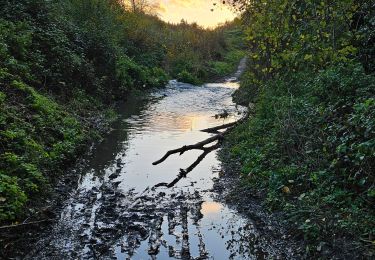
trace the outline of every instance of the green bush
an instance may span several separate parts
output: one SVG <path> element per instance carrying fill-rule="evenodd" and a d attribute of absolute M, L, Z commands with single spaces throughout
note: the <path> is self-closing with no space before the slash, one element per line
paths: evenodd
<path fill-rule="evenodd" d="M 146 83 L 147 81 L 147 86 L 152 87 L 156 87 L 160 88 L 166 86 L 167 82 L 168 84 L 169 77 L 163 69 L 156 67 L 152 68 L 147 70 L 147 76 Z"/>
<path fill-rule="evenodd" d="M 78 120 L 69 114 L 59 105 L 50 98 L 37 92 L 35 89 L 20 81 L 14 80 L 10 84 L 2 85 L 0 108 L 2 112 L 0 118 L 0 160 L 1 178 L 3 182 L 0 186 L 0 197 L 2 198 L 0 214 L 0 222 L 7 220 L 14 220 L 21 216 L 26 202 L 37 198 L 44 194 L 48 191 L 48 180 L 55 178 L 49 171 L 53 170 L 57 173 L 62 164 L 73 159 L 80 146 L 88 137 L 84 133 L 84 127 Z M 45 175 L 48 170 L 49 174 Z"/>
<path fill-rule="evenodd" d="M 216 74 L 220 75 L 221 76 L 226 76 L 236 71 L 238 65 L 240 60 L 246 56 L 246 52 L 245 51 L 241 49 L 237 49 L 233 47 L 232 46 L 233 49 L 227 52 L 224 57 L 223 61 L 213 62 L 213 68 Z"/>
<path fill-rule="evenodd" d="M 4 174 L 0 170 L 0 220 L 4 220 L 15 219 L 23 210 L 24 205 L 27 200 L 27 196 L 25 194 L 21 189 L 18 184 L 18 178 L 9 176 Z"/>
<path fill-rule="evenodd" d="M 178 72 L 177 79 L 178 81 L 188 83 L 193 85 L 197 85 L 201 84 L 201 81 L 196 77 L 187 71 L 185 70 L 184 70 L 179 73 Z"/>
<path fill-rule="evenodd" d="M 233 72 L 233 66 L 230 64 L 226 62 L 222 61 L 215 61 L 217 62 L 213 62 L 209 65 L 212 67 L 212 73 L 219 76 L 226 76 Z"/>
<path fill-rule="evenodd" d="M 337 236 L 353 236 L 366 237 L 375 233 L 375 220 L 372 205 L 375 201 L 373 189 L 375 164 L 375 77 L 366 74 L 361 65 L 356 63 L 332 66 L 317 74 L 308 72 L 303 72 L 283 77 L 263 85 L 257 98 L 255 115 L 247 123 L 236 130 L 230 138 L 232 155 L 240 158 L 243 165 L 242 171 L 251 187 L 264 190 L 267 204 L 271 209 L 286 211 L 290 221 L 298 227 L 309 241 L 320 241 Z"/>
<path fill-rule="evenodd" d="M 235 100 L 246 105 L 250 102 L 255 103 L 255 110 L 250 120 L 236 130 L 229 139 L 232 155 L 241 158 L 244 182 L 254 189 L 263 192 L 266 204 L 272 209 L 284 211 L 289 224 L 306 237 L 308 254 L 318 254 L 317 258 L 331 250 L 335 253 L 349 245 L 355 257 L 366 258 L 373 256 L 373 238 L 375 234 L 374 193 L 375 152 L 374 109 L 375 87 L 373 49 L 374 35 L 374 9 L 371 1 L 269 1 L 255 0 L 250 2 L 240 0 L 231 2 L 245 10 L 242 21 L 245 34 L 244 40 L 249 49 L 248 71 L 243 77 L 240 89 L 235 95 Z"/>

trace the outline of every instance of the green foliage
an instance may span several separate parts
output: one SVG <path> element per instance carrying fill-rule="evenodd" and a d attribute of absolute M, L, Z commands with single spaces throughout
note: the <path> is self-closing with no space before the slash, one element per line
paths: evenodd
<path fill-rule="evenodd" d="M 229 75 L 235 71 L 239 61 L 240 60 L 246 55 L 244 50 L 238 49 L 234 49 L 228 52 L 225 54 L 223 61 L 216 61 L 209 63 L 212 68 L 212 73 L 215 75 L 223 77 Z"/>
<path fill-rule="evenodd" d="M 14 80 L 10 84 L 1 85 L 2 90 L 0 128 L 0 161 L 1 177 L 4 181 L 0 187 L 0 197 L 4 198 L 0 210 L 0 221 L 13 220 L 18 217 L 27 201 L 46 192 L 47 183 L 45 172 L 53 169 L 57 172 L 57 168 L 63 163 L 73 159 L 76 152 L 85 138 L 83 126 L 73 117 L 66 112 L 53 100 L 39 93 L 33 88 L 20 81 Z M 49 180 L 55 176 L 49 175 Z"/>
<path fill-rule="evenodd" d="M 241 160 L 244 179 L 252 188 L 263 191 L 266 203 L 271 209 L 284 211 L 290 223 L 300 230 L 310 244 L 309 253 L 320 253 L 322 245 L 341 246 L 332 242 L 340 238 L 354 243 L 357 248 L 365 249 L 375 235 L 374 201 L 375 161 L 375 81 L 372 58 L 373 26 L 374 13 L 368 1 L 266 1 L 259 0 L 247 5 L 243 18 L 246 40 L 250 47 L 249 58 L 249 69 L 243 77 L 240 90 L 235 94 L 236 101 L 243 104 L 254 103 L 256 108 L 252 118 L 234 132 L 230 138 L 231 154 Z M 369 247 L 361 252 L 366 256 Z"/>
<path fill-rule="evenodd" d="M 248 123 L 238 128 L 231 138 L 233 156 L 239 157 L 244 165 L 242 171 L 247 177 L 248 184 L 257 189 L 263 189 L 267 195 L 267 203 L 270 208 L 287 211 L 291 222 L 296 224 L 310 241 L 322 241 L 333 236 L 356 235 L 364 238 L 374 233 L 375 221 L 372 206 L 374 197 L 375 125 L 374 100 L 375 78 L 365 74 L 360 64 L 347 64 L 328 68 L 317 75 L 306 72 L 286 76 L 276 81 L 270 81 L 263 87 L 256 104 L 256 113 Z M 289 188 L 286 193 L 284 187 Z"/>
<path fill-rule="evenodd" d="M 177 80 L 181 81 L 182 82 L 189 83 L 194 85 L 198 85 L 202 83 L 203 82 L 200 82 L 198 78 L 193 75 L 186 70 L 184 70 L 177 74 Z"/>
<path fill-rule="evenodd" d="M 147 86 L 154 87 L 159 87 L 159 88 L 163 87 L 167 84 L 168 80 L 168 76 L 164 70 L 160 68 L 156 67 L 154 67 L 147 70 L 147 78 L 146 83 L 147 81 Z"/>
<path fill-rule="evenodd" d="M 27 198 L 23 191 L 20 188 L 18 184 L 18 179 L 15 177 L 11 177 L 0 172 L 0 219 L 3 220 L 9 219 L 13 219 L 21 212 L 25 202 L 26 202 Z"/>
<path fill-rule="evenodd" d="M 124 56 L 119 58 L 116 65 L 116 76 L 120 82 L 121 86 L 120 90 L 124 93 L 121 94 L 124 94 L 130 90 L 142 87 L 142 88 L 151 87 L 161 87 L 165 86 L 168 80 L 168 76 L 163 69 L 156 67 L 150 68 L 140 65 L 139 65 L 129 58 Z"/>

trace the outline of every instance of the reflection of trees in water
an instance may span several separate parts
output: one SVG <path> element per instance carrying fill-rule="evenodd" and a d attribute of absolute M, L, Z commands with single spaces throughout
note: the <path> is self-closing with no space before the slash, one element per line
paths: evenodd
<path fill-rule="evenodd" d="M 68 258 L 79 257 L 84 259 L 106 257 L 111 257 L 115 255 L 114 248 L 120 243 L 121 252 L 130 257 L 134 255 L 142 243 L 147 243 L 147 251 L 149 255 L 158 255 L 161 247 L 165 247 L 171 257 L 186 259 L 191 259 L 190 244 L 190 237 L 196 234 L 189 234 L 189 218 L 198 231 L 198 246 L 200 259 L 204 259 L 207 255 L 204 242 L 199 230 L 199 221 L 203 216 L 201 212 L 202 199 L 198 192 L 192 194 L 176 193 L 169 194 L 148 190 L 141 194 L 136 194 L 131 191 L 125 194 L 118 190 L 116 181 L 102 182 L 101 187 L 77 195 L 76 204 L 85 205 L 76 211 L 73 210 L 67 219 L 61 223 L 56 233 L 69 229 L 71 233 L 67 237 L 65 241 L 53 239 L 57 242 L 47 249 L 52 252 L 60 252 L 65 249 L 60 247 L 64 244 L 68 246 L 62 256 Z M 175 238 L 168 241 L 162 238 L 166 235 Z M 73 203 L 72 208 L 76 208 Z"/>

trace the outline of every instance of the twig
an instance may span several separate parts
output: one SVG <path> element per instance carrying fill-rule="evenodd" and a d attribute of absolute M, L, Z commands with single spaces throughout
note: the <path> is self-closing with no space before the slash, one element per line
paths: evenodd
<path fill-rule="evenodd" d="M 2 226 L 1 225 L 0 230 L 5 229 L 13 228 L 23 226 L 31 225 L 45 222 L 51 221 L 54 219 L 45 219 L 43 220 L 30 222 L 26 223 L 22 223 L 14 225 L 10 225 Z"/>
<path fill-rule="evenodd" d="M 201 132 L 214 133 L 218 133 L 218 130 L 220 130 L 224 129 L 229 128 L 237 124 L 238 122 L 239 121 L 234 121 L 236 122 L 229 123 L 214 127 L 201 130 L 200 130 Z"/>

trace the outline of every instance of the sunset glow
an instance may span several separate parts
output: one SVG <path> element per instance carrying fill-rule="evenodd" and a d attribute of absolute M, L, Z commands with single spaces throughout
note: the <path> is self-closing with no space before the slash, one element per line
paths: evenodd
<path fill-rule="evenodd" d="M 215 202 L 205 202 L 203 203 L 202 204 L 201 213 L 204 215 L 215 214 L 219 213 L 222 208 L 222 204 Z"/>
<path fill-rule="evenodd" d="M 233 20 L 236 16 L 235 12 L 234 12 L 227 6 L 221 4 L 221 1 L 209 0 L 154 0 L 158 6 L 158 13 L 161 18 L 165 21 L 172 23 L 179 23 L 183 19 L 190 23 L 196 22 L 198 24 L 204 27 L 214 27 L 222 23 Z"/>

